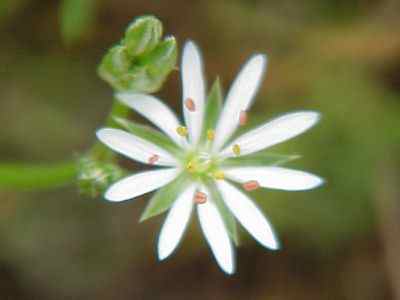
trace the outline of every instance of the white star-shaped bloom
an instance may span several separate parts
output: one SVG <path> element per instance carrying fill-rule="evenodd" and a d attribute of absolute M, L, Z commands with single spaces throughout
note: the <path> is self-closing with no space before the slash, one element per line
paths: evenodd
<path fill-rule="evenodd" d="M 247 113 L 263 77 L 267 62 L 266 56 L 259 54 L 252 56 L 240 71 L 230 88 L 223 106 L 219 106 L 218 93 L 209 96 L 207 101 L 201 54 L 198 47 L 190 41 L 184 45 L 181 69 L 183 88 L 183 110 L 186 127 L 182 125 L 174 113 L 160 100 L 150 95 L 134 93 L 120 93 L 116 95 L 117 99 L 147 119 L 164 133 L 124 120 L 118 120 L 129 132 L 120 129 L 106 128 L 98 130 L 97 137 L 106 145 L 113 150 L 136 161 L 154 166 L 165 167 L 131 175 L 115 183 L 109 187 L 104 196 L 107 200 L 117 202 L 131 199 L 161 188 L 154 196 L 146 210 L 144 218 L 169 210 L 158 239 L 158 256 L 160 260 L 167 258 L 176 248 L 183 236 L 193 210 L 197 210 L 200 226 L 218 264 L 228 274 L 234 273 L 235 267 L 234 251 L 236 220 L 261 244 L 270 249 L 279 249 L 279 243 L 269 222 L 256 205 L 244 191 L 250 191 L 260 187 L 293 191 L 312 189 L 322 184 L 323 180 L 319 177 L 302 171 L 280 167 L 276 162 L 277 158 L 260 151 L 290 139 L 304 132 L 317 123 L 320 117 L 318 112 L 310 111 L 297 111 L 280 116 L 232 140 L 232 136 L 238 127 L 245 124 L 248 117 Z"/>

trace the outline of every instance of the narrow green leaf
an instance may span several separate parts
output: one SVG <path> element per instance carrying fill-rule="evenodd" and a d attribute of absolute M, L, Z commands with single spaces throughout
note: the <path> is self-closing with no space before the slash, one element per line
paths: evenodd
<path fill-rule="evenodd" d="M 180 193 L 188 186 L 189 180 L 185 174 L 183 174 L 177 178 L 163 188 L 157 191 L 151 199 L 140 218 L 140 222 L 144 221 L 150 218 L 160 214 L 164 212 L 169 209 L 172 204 L 177 198 Z"/>
<path fill-rule="evenodd" d="M 123 118 L 113 118 L 117 124 L 126 130 L 137 136 L 155 144 L 175 155 L 179 155 L 181 151 L 175 143 L 170 139 L 162 133 L 150 127 L 133 122 Z"/>
<path fill-rule="evenodd" d="M 75 42 L 79 40 L 90 30 L 93 25 L 95 18 L 96 0 L 64 0 L 61 5 L 60 11 L 61 23 L 61 33 L 65 43 L 68 45 Z"/>
<path fill-rule="evenodd" d="M 75 161 L 65 162 L 53 164 L 41 164 L 35 165 L 19 163 L 0 163 L 0 189 L 25 189 L 29 190 L 55 188 L 74 182 L 77 175 L 77 165 Z"/>
<path fill-rule="evenodd" d="M 205 113 L 205 118 L 203 134 L 203 141 L 207 136 L 207 129 L 214 129 L 221 111 L 223 94 L 219 78 L 217 78 L 214 83 L 208 96 Z"/>
<path fill-rule="evenodd" d="M 237 246 L 239 245 L 239 236 L 237 227 L 237 223 L 233 215 L 225 204 L 220 193 L 217 188 L 214 182 L 210 181 L 207 185 L 208 188 L 215 203 L 224 222 L 227 229 L 229 235 Z"/>
<path fill-rule="evenodd" d="M 285 155 L 268 153 L 264 152 L 259 152 L 261 153 L 257 153 L 249 155 L 229 158 L 223 161 L 221 164 L 224 167 L 247 166 L 272 166 L 281 165 L 293 160 L 300 158 L 300 155 Z"/>

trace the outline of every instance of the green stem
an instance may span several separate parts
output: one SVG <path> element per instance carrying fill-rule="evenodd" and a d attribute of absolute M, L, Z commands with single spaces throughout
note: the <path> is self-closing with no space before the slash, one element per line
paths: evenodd
<path fill-rule="evenodd" d="M 130 110 L 129 111 L 129 107 L 123 104 L 119 101 L 115 99 L 114 98 L 114 102 L 112 106 L 111 111 L 107 118 L 106 122 L 106 126 L 118 126 L 118 125 L 114 120 L 115 117 L 124 118 L 126 118 L 127 117 Z"/>
<path fill-rule="evenodd" d="M 52 164 L 34 164 L 34 165 L 19 163 L 0 163 L 0 189 L 22 189 L 26 190 L 54 188 L 62 186 L 68 183 L 72 183 L 77 176 L 78 170 L 76 160 Z"/>
<path fill-rule="evenodd" d="M 105 127 L 110 127 L 119 126 L 114 120 L 114 118 L 126 118 L 129 112 L 129 108 L 118 101 L 118 100 L 114 99 L 113 106 L 112 104 L 111 110 L 107 118 L 105 123 Z M 90 155 L 94 158 L 104 161 L 111 161 L 115 157 L 115 153 L 108 149 L 103 144 L 98 141 L 97 140 L 89 151 Z"/>

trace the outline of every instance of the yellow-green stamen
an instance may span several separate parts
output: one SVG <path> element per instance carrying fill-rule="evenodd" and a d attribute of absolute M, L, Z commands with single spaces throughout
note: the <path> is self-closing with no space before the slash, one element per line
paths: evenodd
<path fill-rule="evenodd" d="M 187 128 L 183 126 L 178 126 L 180 127 L 177 127 L 176 131 L 180 136 L 185 137 L 188 135 L 188 130 Z"/>
<path fill-rule="evenodd" d="M 232 148 L 233 153 L 237 156 L 239 156 L 241 152 L 240 146 L 237 144 L 235 144 Z"/>
<path fill-rule="evenodd" d="M 218 170 L 213 173 L 213 178 L 217 180 L 223 180 L 225 177 L 224 173 L 222 171 Z"/>
<path fill-rule="evenodd" d="M 209 141 L 213 141 L 215 137 L 215 131 L 211 129 L 207 130 L 207 138 Z"/>

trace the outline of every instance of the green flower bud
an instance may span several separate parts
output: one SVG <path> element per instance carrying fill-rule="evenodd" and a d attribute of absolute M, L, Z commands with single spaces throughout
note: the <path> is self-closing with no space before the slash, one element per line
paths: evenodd
<path fill-rule="evenodd" d="M 117 165 L 113 163 L 107 162 L 101 162 L 94 159 L 90 157 L 86 156 L 79 160 L 79 170 L 78 181 L 80 192 L 85 195 L 91 197 L 96 197 L 103 193 L 112 183 L 122 178 L 125 174 L 124 170 L 123 170 Z"/>
<path fill-rule="evenodd" d="M 168 37 L 161 41 L 162 31 L 162 24 L 157 18 L 150 16 L 145 16 L 137 19 L 128 27 L 124 39 L 116 46 L 110 49 L 103 59 L 98 70 L 100 77 L 109 83 L 115 89 L 119 91 L 130 91 L 146 93 L 153 93 L 159 90 L 170 72 L 174 69 L 177 59 L 177 46 L 174 37 Z"/>

